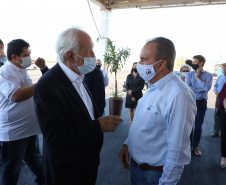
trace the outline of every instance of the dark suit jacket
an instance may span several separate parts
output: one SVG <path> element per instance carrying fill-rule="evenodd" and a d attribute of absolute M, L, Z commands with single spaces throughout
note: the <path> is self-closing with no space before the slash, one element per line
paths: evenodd
<path fill-rule="evenodd" d="M 91 93 L 98 110 L 101 116 L 103 115 L 105 107 L 105 93 L 104 78 L 102 72 L 97 68 L 96 67 L 93 71 L 85 75 L 84 80 L 84 81 L 87 85 Z"/>
<path fill-rule="evenodd" d="M 46 185 L 58 185 L 91 184 L 95 184 L 95 182 L 87 181 L 97 170 L 99 162 L 99 155 L 103 141 L 103 134 L 100 129 L 100 125 L 98 120 L 92 120 L 86 107 L 79 95 L 70 81 L 60 67 L 59 64 L 57 64 L 41 77 L 34 90 L 34 98 L 36 115 L 43 135 L 43 148 L 44 166 L 46 178 Z M 95 113 L 95 118 L 99 117 L 96 107 L 94 105 Z"/>

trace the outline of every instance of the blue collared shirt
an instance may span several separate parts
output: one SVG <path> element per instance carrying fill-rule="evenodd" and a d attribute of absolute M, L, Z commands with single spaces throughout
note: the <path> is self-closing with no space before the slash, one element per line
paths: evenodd
<path fill-rule="evenodd" d="M 127 139 L 124 143 L 128 145 L 129 152 L 132 158 L 139 164 L 146 163 L 153 166 L 164 166 L 162 175 L 159 181 L 159 185 L 177 184 L 183 171 L 185 165 L 190 163 L 191 156 L 190 143 L 190 134 L 195 120 L 196 110 L 195 98 L 194 94 L 187 85 L 178 78 L 173 71 L 165 76 L 154 84 L 151 85 L 145 95 L 139 100 L 131 128 Z"/>
<path fill-rule="evenodd" d="M 194 93 L 196 98 L 196 100 L 208 99 L 208 92 L 212 86 L 213 76 L 212 74 L 204 70 L 202 70 L 199 78 L 201 79 L 197 80 L 195 77 L 195 71 L 191 71 L 186 74 L 185 78 L 185 82 L 191 89 Z"/>
<path fill-rule="evenodd" d="M 223 86 L 226 81 L 226 76 L 223 74 L 221 74 L 217 79 L 214 86 L 214 93 L 220 93 L 221 90 Z"/>
<path fill-rule="evenodd" d="M 1 62 L 5 64 L 8 59 L 7 56 L 3 58 L 2 57 Z"/>

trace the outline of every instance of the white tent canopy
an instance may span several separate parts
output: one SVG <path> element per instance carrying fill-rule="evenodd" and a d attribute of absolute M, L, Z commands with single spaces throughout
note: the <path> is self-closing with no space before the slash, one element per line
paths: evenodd
<path fill-rule="evenodd" d="M 91 0 L 94 4 L 98 5 L 102 10 L 106 9 L 111 10 L 117 9 L 132 8 L 149 9 L 158 8 L 180 7 L 187 6 L 194 6 L 213 5 L 226 4 L 226 0 L 195 0 L 197 1 L 191 0 Z"/>

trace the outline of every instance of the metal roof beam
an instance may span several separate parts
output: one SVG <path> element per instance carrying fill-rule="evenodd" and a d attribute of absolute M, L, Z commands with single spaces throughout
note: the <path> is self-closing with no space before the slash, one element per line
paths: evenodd
<path fill-rule="evenodd" d="M 90 0 L 99 6 L 98 3 L 100 3 L 102 7 L 100 8 L 105 9 L 112 9 L 110 10 L 118 9 L 137 8 L 144 9 L 163 8 L 177 7 L 190 6 L 194 6 L 211 5 L 226 4 L 226 0 Z"/>

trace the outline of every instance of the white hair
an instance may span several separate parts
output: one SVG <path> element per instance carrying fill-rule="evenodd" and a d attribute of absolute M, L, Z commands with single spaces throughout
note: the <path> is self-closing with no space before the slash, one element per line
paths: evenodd
<path fill-rule="evenodd" d="M 56 48 L 57 57 L 57 61 L 60 62 L 64 62 L 66 60 L 65 53 L 70 50 L 71 50 L 75 53 L 77 53 L 78 49 L 79 49 L 79 45 L 78 41 L 79 37 L 78 38 L 78 33 L 81 32 L 81 31 L 87 33 L 80 27 L 73 27 L 65 30 L 61 33 L 59 35 L 56 41 L 55 50 Z"/>
<path fill-rule="evenodd" d="M 187 68 L 188 68 L 190 72 L 191 70 L 191 69 L 189 65 L 188 64 L 184 64 L 180 67 L 180 71 L 182 71 L 182 69 L 186 67 Z"/>

